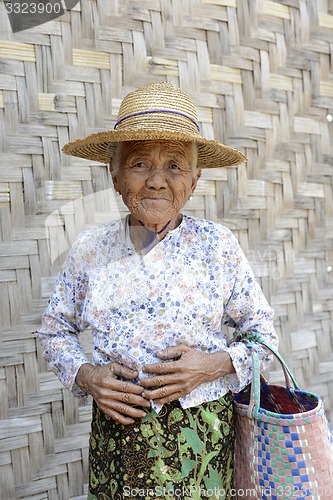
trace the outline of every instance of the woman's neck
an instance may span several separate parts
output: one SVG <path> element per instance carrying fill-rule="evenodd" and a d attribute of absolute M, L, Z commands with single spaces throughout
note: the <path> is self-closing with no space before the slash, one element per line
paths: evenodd
<path fill-rule="evenodd" d="M 181 222 L 183 215 L 179 214 L 174 218 L 162 223 L 152 224 L 147 224 L 131 215 L 130 215 L 129 219 L 130 233 L 131 239 L 139 253 L 146 253 L 150 250 L 160 241 L 164 238 L 169 231 L 176 228 Z"/>

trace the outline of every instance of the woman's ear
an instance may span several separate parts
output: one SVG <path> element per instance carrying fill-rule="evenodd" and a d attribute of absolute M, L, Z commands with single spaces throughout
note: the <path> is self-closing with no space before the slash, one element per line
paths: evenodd
<path fill-rule="evenodd" d="M 201 169 L 197 169 L 195 172 L 195 175 L 193 176 L 192 183 L 192 194 L 193 194 L 196 188 L 197 183 L 199 180 L 201 176 Z"/>
<path fill-rule="evenodd" d="M 116 192 L 120 194 L 120 191 L 117 177 L 116 173 L 113 169 L 113 166 L 112 159 L 111 157 L 109 164 L 109 170 L 111 175 L 114 188 Z"/>
<path fill-rule="evenodd" d="M 113 170 L 112 161 L 112 157 L 109 162 L 109 171 L 112 175 Z"/>

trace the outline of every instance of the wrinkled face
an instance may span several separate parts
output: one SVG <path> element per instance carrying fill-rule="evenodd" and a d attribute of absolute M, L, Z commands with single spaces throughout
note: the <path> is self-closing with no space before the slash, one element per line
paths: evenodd
<path fill-rule="evenodd" d="M 196 167 L 197 154 L 196 147 L 191 143 L 171 141 L 132 141 L 121 143 L 113 161 L 110 165 L 115 189 L 121 193 L 124 202 L 133 216 L 145 224 L 155 224 L 164 223 L 177 216 L 193 192 L 200 176 L 200 171 Z"/>

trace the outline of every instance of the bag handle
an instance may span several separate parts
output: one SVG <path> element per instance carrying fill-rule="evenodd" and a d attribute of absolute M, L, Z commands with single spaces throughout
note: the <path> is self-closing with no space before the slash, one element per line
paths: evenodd
<path fill-rule="evenodd" d="M 252 379 L 250 401 L 247 414 L 249 418 L 259 419 L 260 411 L 261 363 L 257 351 L 258 344 L 262 345 L 270 351 L 279 362 L 283 370 L 286 387 L 292 390 L 301 390 L 296 381 L 296 380 L 281 355 L 269 344 L 267 342 L 265 338 L 257 332 L 252 332 L 248 334 L 236 334 L 231 341 L 232 342 L 236 340 L 246 340 L 245 346 L 251 349 L 252 365 Z"/>
<path fill-rule="evenodd" d="M 251 353 L 253 366 L 252 375 L 252 382 L 251 391 L 250 402 L 248 410 L 248 418 L 252 417 L 259 420 L 260 409 L 261 367 L 260 359 L 256 350 L 258 344 L 252 343 L 248 343 L 247 346 L 251 348 Z M 273 355 L 277 358 L 281 365 L 283 370 L 285 379 L 286 387 L 290 390 L 301 390 L 297 383 L 294 377 L 289 368 L 282 357 L 274 348 L 264 341 L 259 343 L 264 346 L 271 351 Z"/>

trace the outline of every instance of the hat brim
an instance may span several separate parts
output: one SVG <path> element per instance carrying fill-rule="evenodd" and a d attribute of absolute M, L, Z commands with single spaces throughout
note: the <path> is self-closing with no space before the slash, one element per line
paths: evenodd
<path fill-rule="evenodd" d="M 185 132 L 175 132 L 159 130 L 129 130 L 127 129 L 94 133 L 86 137 L 67 144 L 63 147 L 63 152 L 66 154 L 106 164 L 108 164 L 113 155 L 114 145 L 116 143 L 128 141 L 137 141 L 160 140 L 190 142 L 195 142 L 198 147 L 198 168 L 212 168 L 232 166 L 241 164 L 247 160 L 246 156 L 239 151 L 216 141 L 206 139 L 200 135 L 195 135 Z"/>

